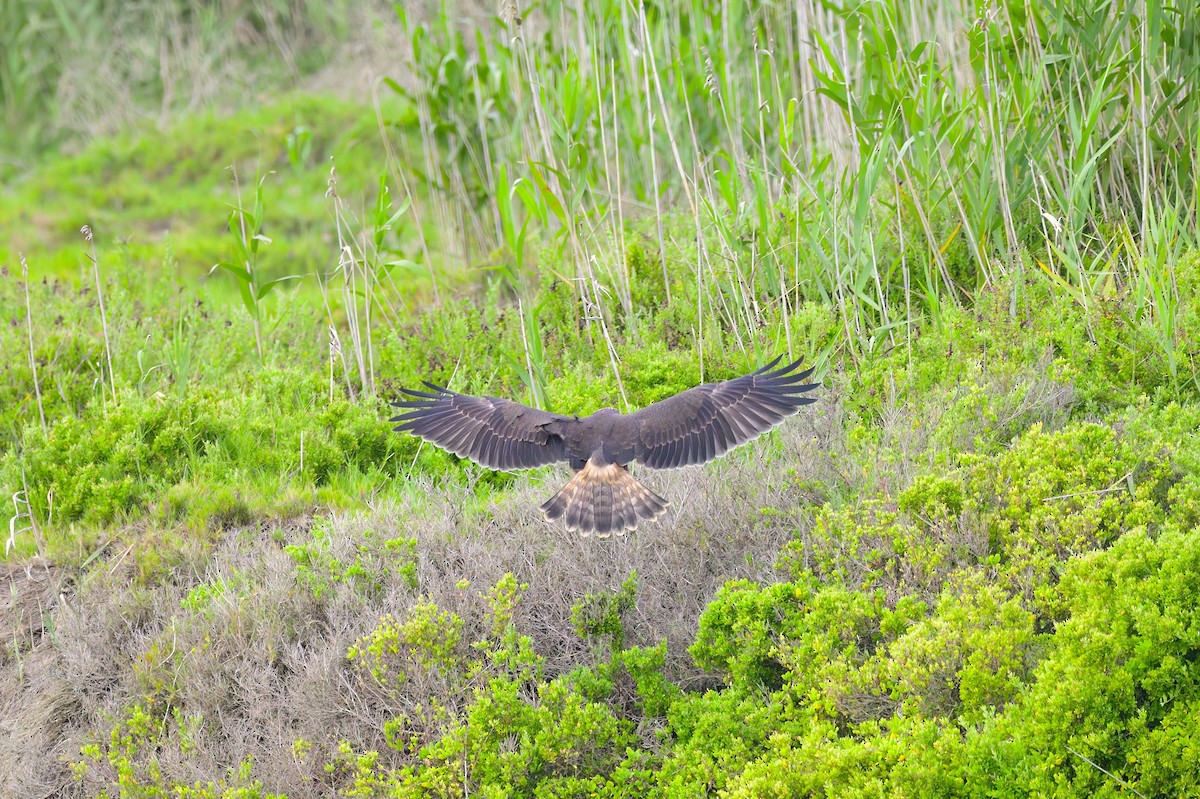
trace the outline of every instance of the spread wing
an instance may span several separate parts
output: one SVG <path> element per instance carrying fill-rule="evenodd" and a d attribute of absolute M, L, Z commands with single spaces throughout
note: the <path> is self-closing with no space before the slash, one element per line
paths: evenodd
<path fill-rule="evenodd" d="M 672 468 L 705 463 L 768 431 L 796 412 L 800 406 L 814 402 L 816 398 L 803 395 L 820 384 L 805 382 L 814 369 L 797 371 L 801 360 L 776 369 L 781 357 L 752 373 L 726 381 L 701 385 L 653 404 L 626 417 L 624 433 L 634 440 L 634 453 L 638 461 L 651 468 Z"/>
<path fill-rule="evenodd" d="M 396 432 L 409 432 L 451 452 L 491 469 L 507 470 L 539 466 L 566 459 L 566 450 L 559 426 L 569 418 L 539 410 L 503 398 L 468 396 L 425 382 L 430 391 L 402 390 L 409 398 L 391 404 L 407 410 L 390 420 L 399 423 Z"/>

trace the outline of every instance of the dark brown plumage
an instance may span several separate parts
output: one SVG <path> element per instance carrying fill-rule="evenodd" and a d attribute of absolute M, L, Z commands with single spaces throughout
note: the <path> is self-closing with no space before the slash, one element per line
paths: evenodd
<path fill-rule="evenodd" d="M 567 461 L 577 473 L 562 490 L 540 507 L 550 520 L 563 518 L 569 529 L 603 536 L 635 529 L 639 523 L 659 517 L 669 502 L 638 483 L 624 467 L 635 460 L 651 468 L 665 469 L 705 463 L 764 433 L 816 398 L 803 395 L 820 384 L 803 382 L 812 374 L 812 368 L 799 372 L 800 360 L 776 369 L 781 357 L 754 372 L 734 379 L 697 386 L 627 415 L 608 407 L 583 418 L 544 412 L 504 398 L 468 396 L 427 382 L 428 391 L 402 390 L 409 398 L 392 404 L 405 410 L 390 421 L 401 423 L 395 430 L 412 433 L 451 452 L 496 470 L 513 470 Z"/>

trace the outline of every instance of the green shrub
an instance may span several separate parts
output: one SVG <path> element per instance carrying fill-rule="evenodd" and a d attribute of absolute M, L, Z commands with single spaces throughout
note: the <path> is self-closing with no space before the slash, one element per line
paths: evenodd
<path fill-rule="evenodd" d="M 264 791 L 263 782 L 253 777 L 253 759 L 248 755 L 223 778 L 205 783 L 181 784 L 164 778 L 158 764 L 159 751 L 171 727 L 181 731 L 180 744 L 182 756 L 195 747 L 194 738 L 197 724 L 203 725 L 203 719 L 187 719 L 177 710 L 164 715 L 162 707 L 137 703 L 127 709 L 113 727 L 107 740 L 86 744 L 81 748 L 80 759 L 72 764 L 75 779 L 101 799 L 286 799 L 282 796 Z"/>
<path fill-rule="evenodd" d="M 858 702 L 860 721 L 870 717 L 870 710 L 908 717 L 949 718 L 969 724 L 979 722 L 985 714 L 1001 710 L 1024 689 L 1035 654 L 1034 616 L 1014 597 L 1001 586 L 990 583 L 986 573 L 967 572 L 952 585 L 948 585 L 930 616 L 911 621 L 904 630 L 878 649 L 869 662 L 849 681 L 853 688 L 842 701 L 844 706 Z M 892 700 L 871 703 L 873 698 Z"/>
<path fill-rule="evenodd" d="M 429 601 L 420 601 L 407 611 L 402 622 L 388 614 L 381 619 L 378 627 L 348 650 L 347 656 L 351 661 L 364 663 L 376 680 L 385 685 L 403 682 L 408 668 L 416 668 L 451 673 L 457 669 L 456 656 L 461 638 L 463 622 L 455 613 L 444 611 Z"/>
<path fill-rule="evenodd" d="M 388 740 L 395 749 L 412 755 L 411 765 L 388 769 L 373 752 L 357 752 L 345 741 L 328 767 L 352 796 L 374 791 L 395 796 L 453 796 L 464 790 L 464 763 L 468 790 L 489 795 L 575 796 L 581 791 L 616 797 L 627 795 L 625 779 L 648 785 L 653 760 L 638 750 L 637 725 L 657 718 L 661 724 L 679 692 L 664 675 L 666 647 L 613 649 L 609 660 L 593 668 L 582 667 L 549 680 L 542 676 L 541 659 L 533 650 L 528 637 L 517 634 L 512 615 L 525 589 L 509 574 L 475 597 L 484 604 L 483 637 L 464 645 L 464 618 L 422 599 L 401 617 L 385 616 L 377 627 L 349 649 L 347 658 L 405 701 L 421 703 L 387 725 Z M 439 675 L 438 692 L 421 700 L 415 678 L 419 673 Z M 635 583 L 628 581 L 622 595 L 632 595 Z M 622 684 L 632 689 L 632 696 L 623 696 Z M 610 608 L 619 623 L 620 608 Z"/>
<path fill-rule="evenodd" d="M 281 496 L 274 484 L 288 474 L 305 478 L 298 485 L 318 487 L 356 473 L 396 474 L 405 452 L 416 451 L 411 439 L 393 435 L 377 406 L 330 401 L 321 378 L 305 372 L 264 370 L 262 374 L 243 383 L 237 395 L 210 386 L 181 397 L 127 391 L 106 408 L 100 399 L 84 415 L 63 417 L 45 433 L 31 427 L 20 455 L 10 454 L 2 466 L 8 481 L 19 481 L 22 471 L 38 517 L 63 523 L 76 521 L 99 525 L 142 513 L 150 504 L 167 496 L 173 506 L 163 509 L 166 518 L 192 517 L 190 503 L 210 504 L 214 527 L 248 524 L 254 513 L 250 506 L 236 510 L 243 500 L 219 502 L 204 493 L 225 492 L 259 506 Z M 179 493 L 172 490 L 187 483 L 203 486 L 205 491 Z"/>
<path fill-rule="evenodd" d="M 1200 697 L 1200 541 L 1195 532 L 1166 532 L 1158 541 L 1138 531 L 1125 534 L 1111 549 L 1074 559 L 1063 576 L 1062 589 L 1069 617 L 1058 626 L 1028 694 L 969 743 L 973 767 L 982 782 L 1021 785 L 1028 791 L 1074 796 L 1116 795 L 1123 786 L 1147 796 L 1182 796 L 1192 794 L 1200 784 L 1195 752 L 1200 743 L 1195 717 Z"/>

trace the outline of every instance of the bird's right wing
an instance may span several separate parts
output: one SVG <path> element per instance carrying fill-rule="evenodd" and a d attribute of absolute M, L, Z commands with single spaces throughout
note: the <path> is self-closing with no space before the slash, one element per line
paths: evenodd
<path fill-rule="evenodd" d="M 535 467 L 566 459 L 566 448 L 560 432 L 561 425 L 571 420 L 567 417 L 532 408 L 504 398 L 463 395 L 427 382 L 430 391 L 402 390 L 409 398 L 391 404 L 406 410 L 389 421 L 400 423 L 395 431 L 412 433 L 444 449 L 491 469 L 506 470 Z"/>
<path fill-rule="evenodd" d="M 721 382 L 701 385 L 662 400 L 625 417 L 623 437 L 634 441 L 633 453 L 638 461 L 651 468 L 671 468 L 704 463 L 770 430 L 804 405 L 815 401 L 814 397 L 803 395 L 820 384 L 806 382 L 814 369 L 797 371 L 800 361 L 777 368 L 778 358 L 753 373 Z"/>

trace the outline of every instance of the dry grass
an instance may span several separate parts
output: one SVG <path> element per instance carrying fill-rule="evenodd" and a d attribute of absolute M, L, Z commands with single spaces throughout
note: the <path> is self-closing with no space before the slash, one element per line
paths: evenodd
<path fill-rule="evenodd" d="M 56 795 L 68 780 L 61 758 L 74 754 L 67 724 L 79 711 L 75 693 L 59 667 L 61 656 L 54 642 L 59 639 L 52 623 L 61 617 L 61 606 L 57 599 L 63 575 L 46 563 L 38 559 L 25 564 L 6 564 L 2 581 L 5 586 L 0 601 L 0 626 L 6 638 L 0 674 L 0 760 L 6 767 L 0 770 L 0 792 L 10 796 L 48 797 Z"/>

